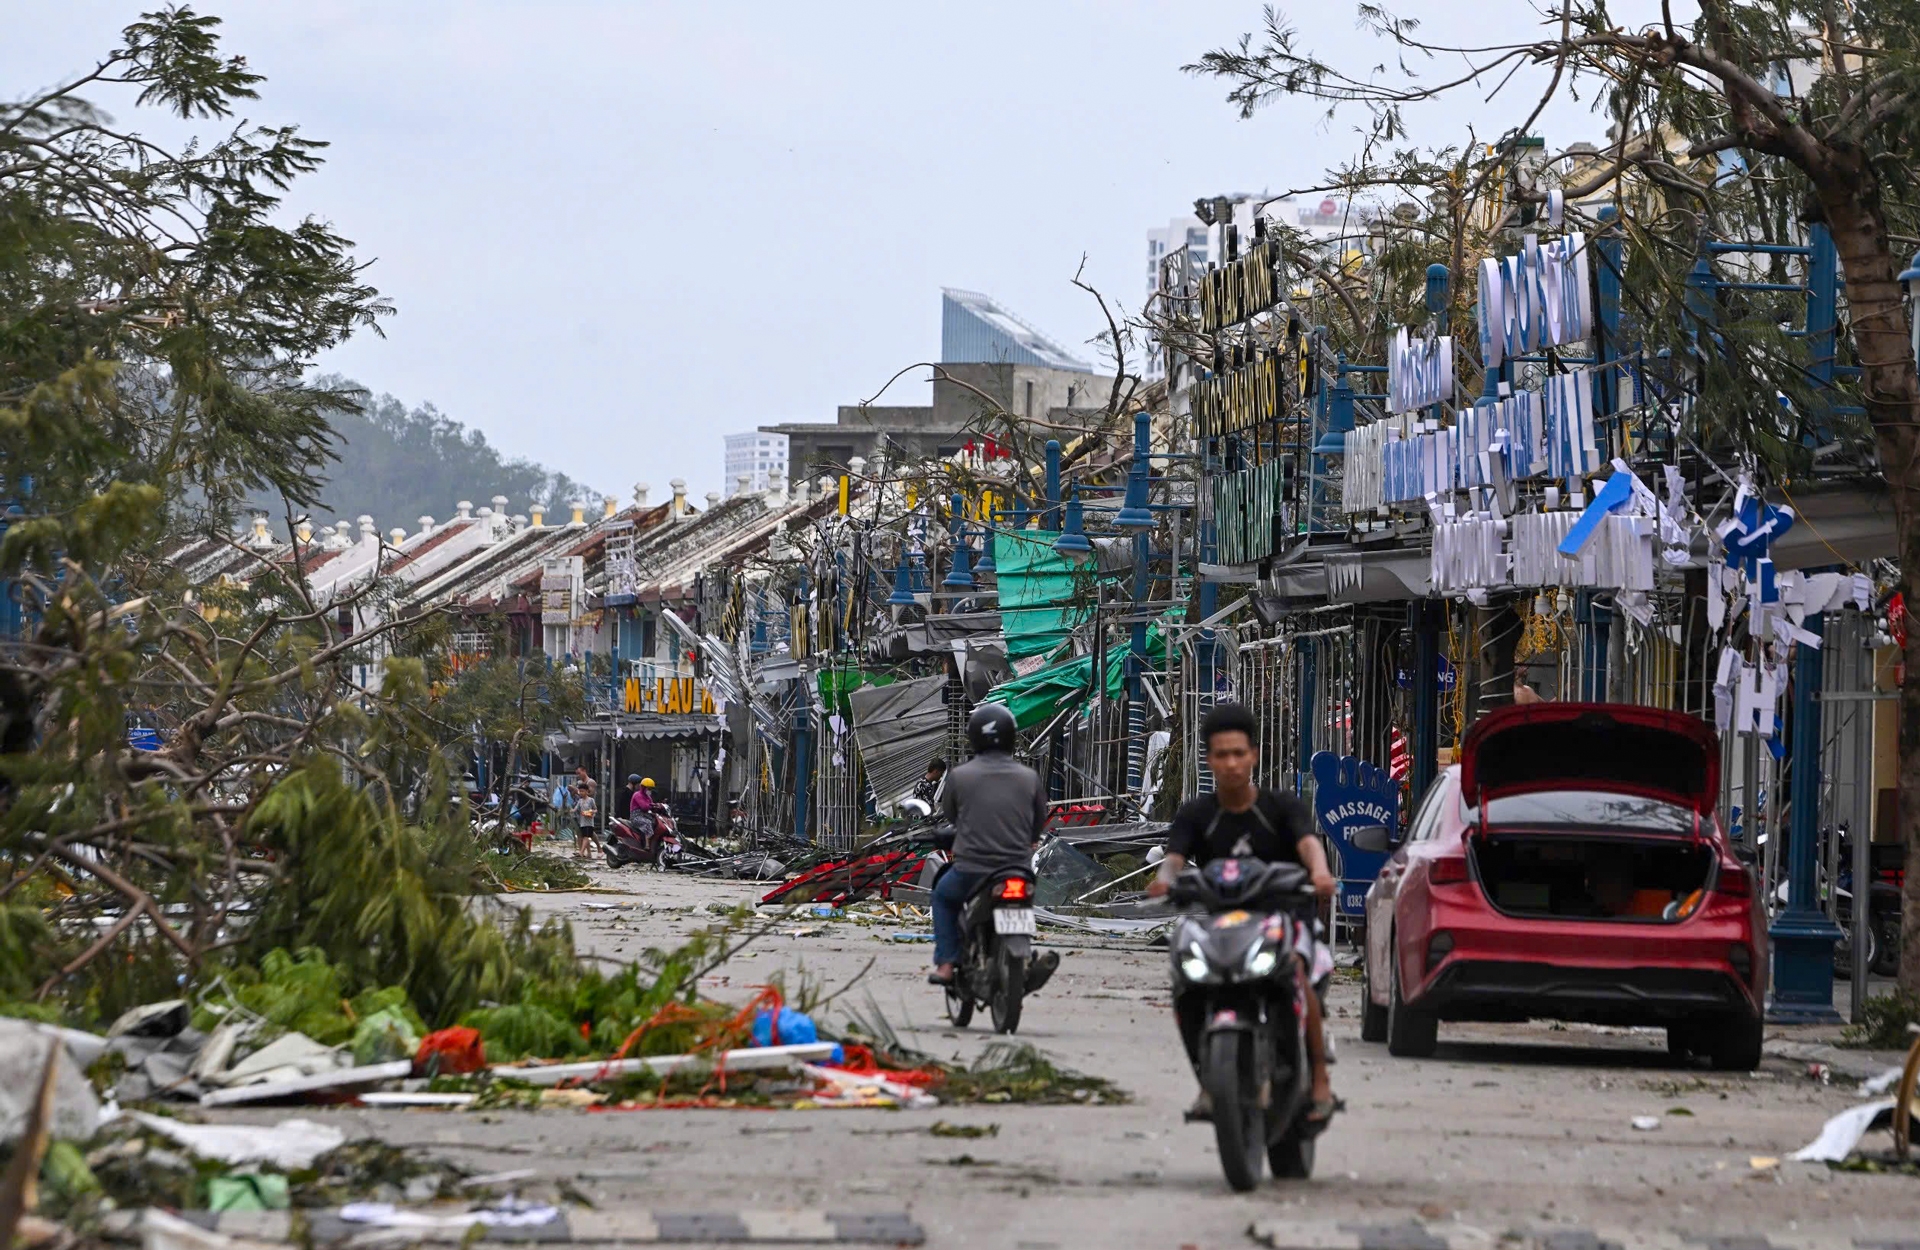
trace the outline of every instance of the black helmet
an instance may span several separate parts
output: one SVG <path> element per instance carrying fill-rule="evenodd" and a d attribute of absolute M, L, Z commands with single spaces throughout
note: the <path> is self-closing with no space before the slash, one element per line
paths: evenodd
<path fill-rule="evenodd" d="M 1011 752 L 1014 742 L 1016 727 L 1013 715 L 1005 705 L 996 703 L 984 703 L 975 708 L 969 717 L 967 725 L 968 741 L 976 754 L 994 751 Z"/>
<path fill-rule="evenodd" d="M 642 778 L 639 773 L 629 774 L 626 779 L 627 783 L 632 786 L 637 786 L 641 784 Z"/>

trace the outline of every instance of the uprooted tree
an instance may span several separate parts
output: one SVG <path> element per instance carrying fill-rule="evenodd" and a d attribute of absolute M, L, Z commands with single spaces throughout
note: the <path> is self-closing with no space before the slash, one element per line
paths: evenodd
<path fill-rule="evenodd" d="M 435 699 L 430 622 L 384 603 L 377 578 L 348 601 L 316 602 L 299 565 L 259 557 L 236 583 L 194 587 L 160 555 L 185 534 L 224 540 L 237 501 L 271 492 L 296 516 L 318 500 L 334 443 L 327 413 L 352 400 L 303 381 L 315 356 L 387 312 L 344 238 L 319 220 L 283 223 L 282 195 L 320 162 L 321 144 L 287 128 L 240 126 L 172 148 L 115 123 L 90 94 L 222 125 L 262 80 L 217 45 L 217 20 L 178 7 L 143 16 L 90 74 L 0 109 L 0 502 L 6 512 L 0 571 L 23 614 L 19 636 L 0 647 L 0 1001 L 60 999 L 73 1017 L 92 1019 L 175 990 L 181 978 L 256 964 L 271 948 L 318 948 L 354 987 L 399 984 L 431 1019 L 510 997 L 526 970 L 567 956 L 566 941 L 472 905 L 483 863 L 456 790 L 453 746 L 470 734 L 471 706 L 449 725 Z M 349 635 L 340 627 L 343 607 L 374 622 Z"/>
<path fill-rule="evenodd" d="M 1578 182 L 1564 188 L 1568 203 L 1610 189 L 1624 202 L 1629 188 L 1654 188 L 1665 224 L 1623 210 L 1622 229 L 1642 256 L 1667 254 L 1666 313 L 1646 308 L 1648 327 L 1697 338 L 1702 326 L 1684 320 L 1684 298 L 1670 271 L 1694 256 L 1674 221 L 1709 227 L 1737 218 L 1779 231 L 1789 214 L 1828 225 L 1846 286 L 1838 341 L 1859 367 L 1858 399 L 1894 505 L 1902 591 L 1910 604 L 1920 583 L 1920 390 L 1899 274 L 1916 239 L 1915 198 L 1920 160 L 1920 7 L 1902 3 L 1828 5 L 1790 0 L 1700 0 L 1698 20 L 1680 23 L 1663 2 L 1661 22 L 1636 29 L 1616 24 L 1601 0 L 1559 0 L 1540 9 L 1545 37 L 1480 47 L 1447 47 L 1422 37 L 1417 24 L 1369 3 L 1360 7 L 1361 22 L 1398 51 L 1400 73 L 1346 71 L 1305 51 L 1282 15 L 1268 8 L 1263 31 L 1203 56 L 1189 71 L 1223 78 L 1242 117 L 1285 99 L 1365 108 L 1372 118 L 1363 161 L 1341 172 L 1335 186 L 1404 185 L 1415 158 L 1393 147 L 1405 134 L 1402 109 L 1456 90 L 1504 85 L 1520 67 L 1548 67 L 1551 76 L 1513 132 L 1524 136 L 1553 100 L 1591 87 L 1593 106 L 1612 122 L 1610 145 Z M 1806 379 L 1782 363 L 1761 317 L 1749 317 L 1749 337 L 1720 352 L 1682 351 L 1712 375 L 1695 379 L 1705 415 L 1735 425 L 1755 455 L 1792 469 L 1802 440 L 1773 421 L 1780 393 L 1803 399 Z M 1900 703 L 1899 823 L 1910 862 L 1920 858 L 1920 631 L 1908 631 Z M 1471 206 L 1501 173 L 1499 160 L 1477 160 L 1469 149 L 1441 162 L 1441 202 Z M 1902 989 L 1920 992 L 1920 876 L 1907 878 L 1900 976 Z M 1494 224 L 1509 224 L 1546 198 L 1544 190 L 1515 185 Z M 1410 67 L 1428 61 L 1462 67 L 1429 82 Z M 1456 210 L 1451 236 L 1457 274 L 1467 218 Z M 1722 154 L 1738 157 L 1730 170 L 1717 167 Z"/>

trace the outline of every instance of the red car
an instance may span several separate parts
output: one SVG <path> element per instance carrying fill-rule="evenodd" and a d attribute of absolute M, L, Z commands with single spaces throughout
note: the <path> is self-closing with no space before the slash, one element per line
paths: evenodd
<path fill-rule="evenodd" d="M 1677 712 L 1625 704 L 1546 703 L 1497 709 L 1479 719 L 1462 744 L 1459 763 L 1443 772 L 1424 798 L 1402 841 L 1392 843 L 1385 828 L 1361 830 L 1357 845 L 1392 852 L 1367 897 L 1362 1036 L 1406 1057 L 1432 1054 L 1440 1021 L 1513 1021 L 1542 1018 L 1622 1026 L 1664 1026 L 1674 1055 L 1708 1057 L 1717 1069 L 1750 1070 L 1760 1062 L 1767 972 L 1766 925 L 1752 875 L 1714 819 L 1721 755 L 1712 727 Z"/>

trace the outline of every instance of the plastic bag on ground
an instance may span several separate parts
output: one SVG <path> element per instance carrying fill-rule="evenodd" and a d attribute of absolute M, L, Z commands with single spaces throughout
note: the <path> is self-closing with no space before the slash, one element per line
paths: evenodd
<path fill-rule="evenodd" d="M 475 1028 L 457 1026 L 431 1032 L 421 1041 L 414 1056 L 416 1070 L 424 1072 L 431 1068 L 440 1074 L 465 1074 L 483 1070 L 487 1065 L 484 1043 L 480 1032 Z"/>
<path fill-rule="evenodd" d="M 390 1008 L 377 1011 L 360 1020 L 356 1026 L 352 1042 L 353 1061 L 358 1067 L 410 1058 L 415 1054 L 421 1039 L 406 1016 L 400 1010 Z"/>
<path fill-rule="evenodd" d="M 817 1026 L 810 1016 L 787 1007 L 781 1007 L 777 1014 L 768 1010 L 762 1010 L 756 1014 L 752 1029 L 753 1044 L 757 1047 L 812 1044 L 818 1041 Z"/>
<path fill-rule="evenodd" d="M 285 1210 L 291 1207 L 289 1184 L 286 1176 L 272 1173 L 236 1173 L 209 1179 L 207 1183 L 208 1209 L 216 1212 Z"/>

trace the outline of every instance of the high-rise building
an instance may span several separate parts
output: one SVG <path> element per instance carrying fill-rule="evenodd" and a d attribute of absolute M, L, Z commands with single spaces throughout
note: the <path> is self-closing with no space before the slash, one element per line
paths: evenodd
<path fill-rule="evenodd" d="M 1360 240 L 1379 211 L 1377 206 L 1334 197 L 1276 198 L 1238 193 L 1221 197 L 1230 207 L 1242 250 L 1252 243 L 1255 216 L 1289 227 L 1333 252 L 1333 258 L 1360 246 Z M 1163 270 L 1169 256 L 1186 248 L 1185 274 L 1195 275 L 1224 260 L 1223 221 L 1210 228 L 1196 216 L 1173 219 L 1166 228 L 1148 230 L 1147 290 L 1149 301 L 1162 290 Z M 1165 355 L 1156 344 L 1147 354 L 1144 372 L 1146 380 L 1157 380 L 1164 375 Z"/>
<path fill-rule="evenodd" d="M 1209 230 L 1198 217 L 1189 216 L 1172 220 L 1166 229 L 1151 229 L 1147 232 L 1148 246 L 1147 283 L 1146 290 L 1150 297 L 1160 290 L 1160 264 L 1166 255 L 1183 247 L 1190 248 L 1189 255 L 1196 266 L 1204 270 L 1208 257 Z"/>
<path fill-rule="evenodd" d="M 725 492 L 728 498 L 740 492 L 744 478 L 750 491 L 765 491 L 773 481 L 785 481 L 788 476 L 788 436 L 762 429 L 725 435 Z"/>

